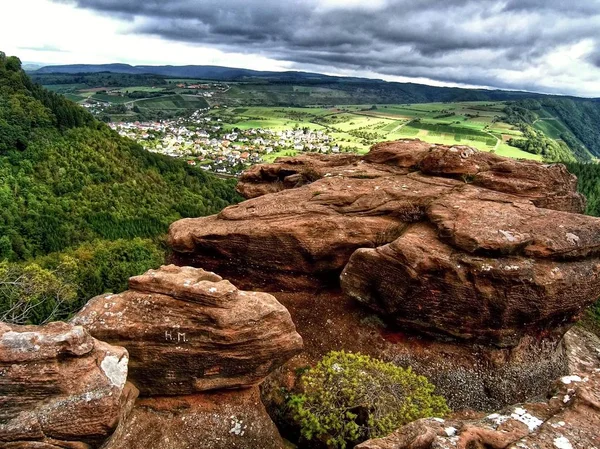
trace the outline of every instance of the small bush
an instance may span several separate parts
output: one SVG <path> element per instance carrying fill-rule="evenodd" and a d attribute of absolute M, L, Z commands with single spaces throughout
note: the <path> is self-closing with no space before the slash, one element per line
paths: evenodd
<path fill-rule="evenodd" d="M 450 412 L 443 397 L 433 395 L 435 387 L 424 377 L 413 373 L 410 368 L 406 369 L 364 355 L 333 351 L 325 356 L 316 366 L 306 371 L 301 377 L 304 394 L 291 395 L 288 405 L 301 428 L 302 436 L 309 440 L 319 439 L 329 447 L 345 449 L 348 444 L 385 436 L 404 424 L 423 417 L 442 416 Z"/>

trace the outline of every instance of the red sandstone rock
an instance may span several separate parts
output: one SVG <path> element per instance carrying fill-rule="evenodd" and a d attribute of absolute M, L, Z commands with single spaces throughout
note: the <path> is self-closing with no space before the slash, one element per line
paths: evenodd
<path fill-rule="evenodd" d="M 72 321 L 83 326 L 97 338 L 126 347 L 130 354 L 129 380 L 135 384 L 143 395 L 180 395 L 215 389 L 244 387 L 259 384 L 269 372 L 282 364 L 302 349 L 302 343 L 288 312 L 274 297 L 268 294 L 242 291 L 213 273 L 189 267 L 177 267 L 170 265 L 130 279 L 130 290 L 116 295 L 103 295 L 92 299 Z"/>
<path fill-rule="evenodd" d="M 530 258 L 517 255 L 493 257 L 462 252 L 438 239 L 435 228 L 428 224 L 415 224 L 394 242 L 374 249 L 359 249 L 353 255 L 341 276 L 342 287 L 347 294 L 376 311 L 387 320 L 397 324 L 400 329 L 411 330 L 430 335 L 446 336 L 502 347 L 516 347 L 528 335 L 540 335 L 556 344 L 565 332 L 578 318 L 583 310 L 594 302 L 600 289 L 600 261 L 581 260 L 563 261 Z M 472 233 L 486 232 L 492 224 L 483 225 L 475 220 L 469 229 Z M 464 208 L 475 213 L 487 213 L 494 208 L 493 204 L 487 209 Z M 503 235 L 497 238 L 492 234 L 491 241 L 501 246 Z M 516 227 L 503 227 L 512 230 L 513 236 L 521 236 Z M 466 228 L 449 226 L 452 230 L 463 229 L 469 233 Z M 492 244 L 486 248 L 491 252 Z"/>
<path fill-rule="evenodd" d="M 255 165 L 242 175 L 237 188 L 247 199 L 304 185 L 324 177 L 332 176 L 377 178 L 385 176 L 406 174 L 410 171 L 419 170 L 428 175 L 455 178 L 488 189 L 520 196 L 532 200 L 536 206 L 576 213 L 584 213 L 585 199 L 576 190 L 576 178 L 561 164 L 544 164 L 532 161 L 519 161 L 476 150 L 470 147 L 433 145 L 416 139 L 380 143 L 372 147 L 371 151 L 363 157 L 344 155 L 303 155 L 293 158 L 278 158 L 274 164 Z"/>
<path fill-rule="evenodd" d="M 283 441 L 261 402 L 257 386 L 249 389 L 215 392 L 184 396 L 141 398 L 129 416 L 105 444 L 102 449 L 180 449 L 184 448 L 213 449 L 284 449 Z"/>
<path fill-rule="evenodd" d="M 95 446 L 111 434 L 119 420 L 121 408 L 134 399 L 138 392 L 130 386 L 126 387 L 128 355 L 125 349 L 95 340 L 82 327 L 57 322 L 41 326 L 11 326 L 0 322 L 0 448 L 81 448 Z"/>
<path fill-rule="evenodd" d="M 321 290 L 334 291 L 341 284 L 346 293 L 372 309 L 388 324 L 389 334 L 413 333 L 430 342 L 425 350 L 405 347 L 385 354 L 393 362 L 418 366 L 418 372 L 442 372 L 434 382 L 444 385 L 444 393 L 455 396 L 453 403 L 488 408 L 543 392 L 551 379 L 564 372 L 566 363 L 560 338 L 578 318 L 582 310 L 597 298 L 600 285 L 600 219 L 574 214 L 583 210 L 583 198 L 575 191 L 575 178 L 562 166 L 512 160 L 468 148 L 431 145 L 418 141 L 402 141 L 377 145 L 363 158 L 303 156 L 253 168 L 240 181 L 239 190 L 254 198 L 209 217 L 182 220 L 172 224 L 169 234 L 175 264 L 205 267 L 243 287 L 276 292 L 305 292 L 304 300 L 317 292 L 322 301 L 338 301 L 338 296 Z M 324 331 L 305 323 L 317 320 L 315 309 L 298 328 L 304 337 Z M 367 330 L 356 322 L 346 330 L 356 338 Z M 327 349 L 343 349 L 355 346 L 346 340 Z M 467 388 L 448 388 L 463 381 Z M 427 367 L 440 364 L 441 370 Z"/>
<path fill-rule="evenodd" d="M 286 290 L 291 291 L 334 283 L 353 252 L 359 248 L 379 246 L 394 240 L 409 223 L 423 219 L 430 202 L 462 183 L 449 179 L 424 177 L 416 174 L 404 177 L 385 177 L 373 179 L 334 177 L 321 179 L 301 188 L 288 190 L 255 198 L 225 209 L 216 216 L 180 220 L 170 226 L 169 241 L 175 252 L 173 260 L 176 264 L 198 266 L 222 274 L 244 288 L 251 286 L 269 291 Z"/>
<path fill-rule="evenodd" d="M 434 419 L 423 419 L 404 426 L 386 438 L 370 440 L 355 447 L 359 449 L 469 449 L 473 448 L 522 449 L 528 448 L 545 449 L 587 449 L 600 446 L 600 351 L 600 339 L 578 328 L 567 335 L 568 345 L 570 349 L 570 361 L 571 369 L 585 368 L 588 372 L 580 372 L 576 375 L 565 376 L 559 380 L 551 390 L 547 402 L 531 403 L 512 406 L 499 412 L 490 414 L 482 419 L 467 420 L 461 419 L 438 420 Z"/>

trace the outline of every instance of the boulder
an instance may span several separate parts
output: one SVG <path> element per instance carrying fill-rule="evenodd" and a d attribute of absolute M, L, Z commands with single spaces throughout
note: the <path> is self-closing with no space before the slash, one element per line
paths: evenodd
<path fill-rule="evenodd" d="M 126 385 L 128 354 L 124 348 L 110 345 L 95 339 L 82 327 L 59 322 L 39 326 L 16 326 L 0 323 L 0 448 L 79 448 L 96 447 L 117 427 L 121 414 L 121 409 L 134 400 L 138 392 L 130 385 Z"/>
<path fill-rule="evenodd" d="M 409 176 L 395 177 L 371 178 L 325 177 L 301 188 L 286 190 L 252 199 L 225 209 L 217 216 L 184 219 L 171 224 L 168 241 L 174 250 L 172 260 L 175 264 L 196 266 L 217 272 L 244 288 L 259 289 L 267 291 L 290 291 L 316 289 L 328 285 L 338 285 L 340 273 L 354 251 L 360 248 L 374 248 L 395 240 L 411 222 L 422 220 L 430 203 L 448 191 L 462 184 L 457 180 L 425 177 L 415 173 Z"/>
<path fill-rule="evenodd" d="M 485 245 L 487 256 L 457 249 L 457 245 L 452 246 L 437 238 L 438 232 L 432 224 L 420 223 L 413 225 L 392 243 L 373 249 L 359 249 L 352 256 L 341 277 L 341 286 L 348 295 L 371 308 L 400 328 L 438 337 L 447 337 L 500 347 L 516 347 L 529 335 L 541 336 L 554 347 L 562 336 L 578 319 L 585 308 L 594 302 L 600 289 L 600 260 L 556 260 L 524 256 L 532 248 L 540 252 L 542 244 L 566 247 L 569 243 L 545 238 L 553 229 L 541 226 L 539 240 L 534 231 L 530 233 L 520 232 L 518 227 L 503 227 L 515 238 L 511 243 L 500 231 L 495 234 L 475 219 L 467 229 L 460 226 L 452 227 L 453 236 L 449 239 L 461 239 L 461 246 L 475 249 Z M 491 204 L 487 209 L 476 207 L 469 210 L 472 215 L 480 213 L 491 214 L 494 208 Z M 528 240 L 530 244 L 519 253 L 517 246 L 524 246 L 519 239 Z M 584 250 L 583 236 L 581 247 L 569 247 L 569 251 Z M 535 226 L 535 221 L 529 220 L 526 225 Z M 460 231 L 471 236 L 459 237 Z M 496 228 L 503 228 L 499 218 Z"/>
<path fill-rule="evenodd" d="M 92 299 L 73 319 L 73 323 L 83 326 L 95 337 L 127 348 L 130 355 L 129 380 L 138 387 L 142 395 L 186 395 L 208 390 L 254 386 L 261 382 L 269 373 L 301 350 L 302 342 L 287 310 L 271 294 L 242 291 L 213 273 L 189 267 L 176 267 L 171 264 L 130 279 L 130 290 L 119 294 L 102 295 Z"/>
<path fill-rule="evenodd" d="M 516 160 L 477 150 L 466 146 L 447 146 L 430 144 L 416 139 L 406 139 L 392 142 L 384 142 L 374 145 L 368 154 L 361 158 L 354 155 L 303 155 L 293 158 L 279 158 L 272 164 L 255 165 L 241 176 L 237 188 L 239 192 L 247 198 L 253 198 L 258 196 L 304 185 L 325 177 L 335 176 L 363 178 L 375 178 L 392 175 L 404 175 L 412 171 L 420 171 L 428 175 L 454 178 L 488 189 L 520 196 L 531 200 L 539 207 L 582 214 L 585 209 L 585 198 L 576 191 L 576 178 L 561 164 L 544 164 L 532 161 Z"/>
<path fill-rule="evenodd" d="M 102 449 L 170 449 L 193 448 L 228 449 L 284 449 L 283 441 L 261 402 L 258 386 L 240 390 L 209 392 L 202 394 L 182 396 L 160 396 L 140 399 L 128 419 L 121 423 L 114 435 L 103 445 Z"/>

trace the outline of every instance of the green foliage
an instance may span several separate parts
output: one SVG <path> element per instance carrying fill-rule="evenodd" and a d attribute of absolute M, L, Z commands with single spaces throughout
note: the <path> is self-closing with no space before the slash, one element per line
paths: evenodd
<path fill-rule="evenodd" d="M 80 87 L 120 87 L 143 86 L 167 86 L 166 79 L 160 75 L 142 74 L 111 73 L 107 72 L 87 73 L 77 73 L 73 74 L 63 73 L 40 73 L 34 72 L 29 75 L 34 82 L 44 85 L 62 85 L 66 87 L 76 85 Z"/>
<path fill-rule="evenodd" d="M 600 164 L 596 163 L 568 163 L 567 166 L 568 170 L 578 178 L 577 190 L 585 196 L 587 201 L 585 214 L 600 217 Z M 588 310 L 588 315 L 593 323 L 593 328 L 600 331 L 600 300 Z"/>
<path fill-rule="evenodd" d="M 11 264 L 6 261 L 0 263 L 0 321 L 22 324 L 35 323 L 40 324 L 58 319 L 65 315 L 65 311 L 71 308 L 77 297 L 75 281 L 76 262 L 70 258 L 64 258 L 55 270 L 44 269 L 34 262 L 26 265 Z"/>
<path fill-rule="evenodd" d="M 290 397 L 288 404 L 301 428 L 302 435 L 308 440 L 319 439 L 332 448 L 345 448 L 349 445 L 363 440 L 385 436 L 404 424 L 423 417 L 440 416 L 447 414 L 449 410 L 444 399 L 433 394 L 435 388 L 425 377 L 414 374 L 410 369 L 405 369 L 364 355 L 333 351 L 328 354 L 314 367 L 305 372 L 301 377 L 304 393 Z"/>
<path fill-rule="evenodd" d="M 96 241 L 59 253 L 54 253 L 26 263 L 10 263 L 6 260 L 0 264 L 0 320 L 21 324 L 39 324 L 53 320 L 67 319 L 81 308 L 91 297 L 108 292 L 120 292 L 126 290 L 129 277 L 140 274 L 151 268 L 157 268 L 164 262 L 165 254 L 160 245 L 151 241 L 137 238 L 132 240 Z"/>
<path fill-rule="evenodd" d="M 165 233 L 172 222 L 180 218 L 212 214 L 240 199 L 234 190 L 234 180 L 221 180 L 181 161 L 148 152 L 132 141 L 119 136 L 76 104 L 33 83 L 20 69 L 18 59 L 0 54 L 0 259 L 25 260 L 79 245 L 95 239 L 111 239 L 158 236 Z"/>
<path fill-rule="evenodd" d="M 565 165 L 571 173 L 577 176 L 578 181 L 577 186 L 577 190 L 585 196 L 587 200 L 587 205 L 585 214 L 600 217 L 600 165 L 596 163 L 569 163 Z"/>
<path fill-rule="evenodd" d="M 576 160 L 569 148 L 565 146 L 561 146 L 558 142 L 548 138 L 540 131 L 535 130 L 533 127 L 525 123 L 521 123 L 520 128 L 524 137 L 518 139 L 512 138 L 508 140 L 507 144 L 533 154 L 539 154 L 543 156 L 545 160 L 555 162 L 559 161 L 566 162 L 573 162 Z"/>
<path fill-rule="evenodd" d="M 598 101 L 563 98 L 547 98 L 540 103 L 554 116 L 560 119 L 569 129 L 576 138 L 581 142 L 596 156 L 600 156 L 600 128 L 597 123 L 600 123 L 600 102 Z"/>

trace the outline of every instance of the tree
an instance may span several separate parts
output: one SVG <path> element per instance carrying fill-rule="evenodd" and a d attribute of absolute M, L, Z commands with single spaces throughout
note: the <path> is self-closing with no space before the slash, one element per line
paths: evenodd
<path fill-rule="evenodd" d="M 10 257 L 12 253 L 12 244 L 10 239 L 7 235 L 3 235 L 5 236 L 0 237 L 0 261 L 10 258 Z"/>
<path fill-rule="evenodd" d="M 64 312 L 69 309 L 68 304 L 76 299 L 77 293 L 73 275 L 76 269 L 76 262 L 72 259 L 64 261 L 55 271 L 47 270 L 34 263 L 23 266 L 6 262 L 0 262 L 0 320 L 16 324 L 41 324 L 66 317 Z"/>

